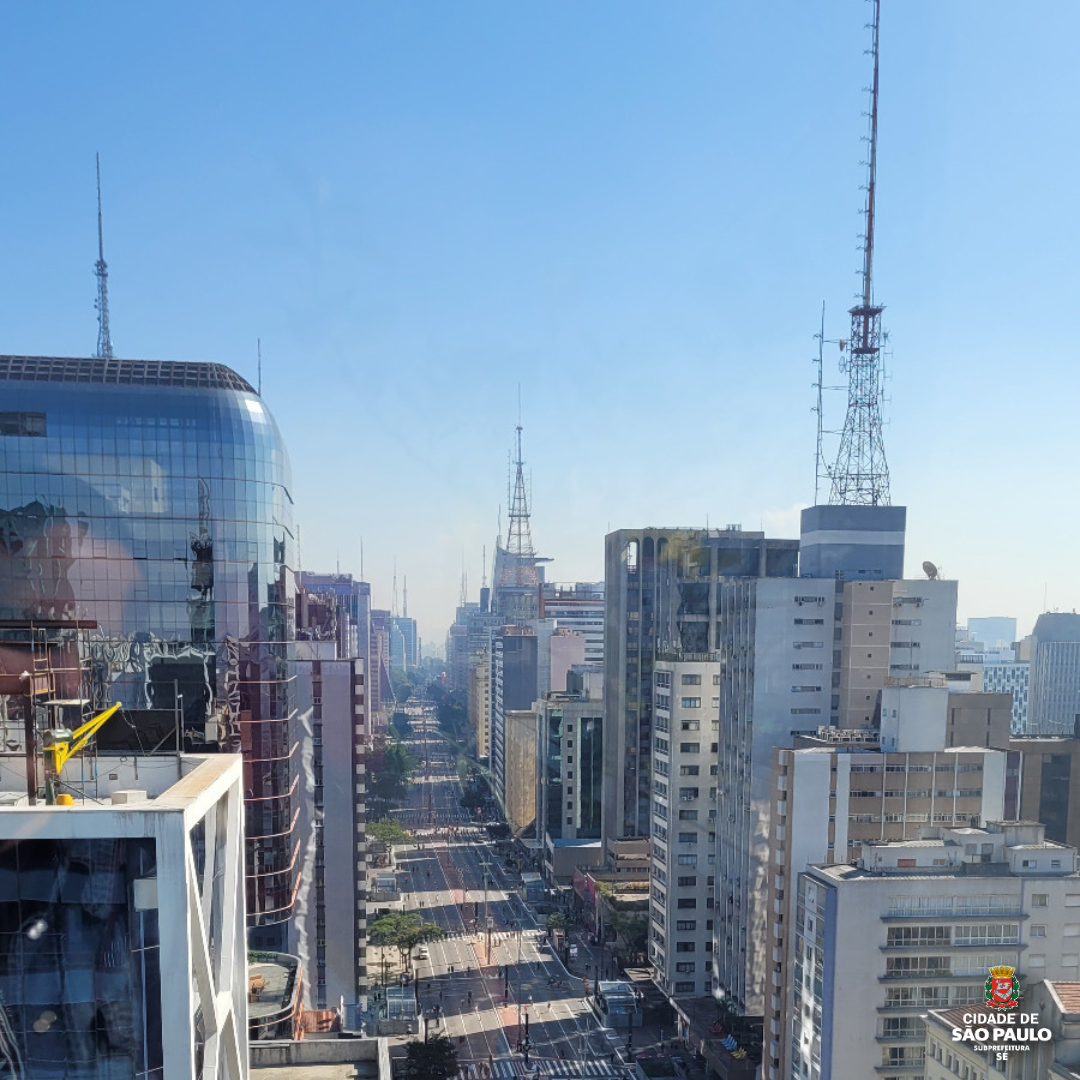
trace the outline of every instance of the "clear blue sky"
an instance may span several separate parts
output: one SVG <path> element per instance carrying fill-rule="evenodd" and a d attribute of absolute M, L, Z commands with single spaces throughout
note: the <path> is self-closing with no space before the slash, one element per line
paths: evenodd
<path fill-rule="evenodd" d="M 483 543 L 494 539 L 520 382 L 538 545 L 558 579 L 599 579 L 608 527 L 739 522 L 790 537 L 813 492 L 812 338 L 825 299 L 828 337 L 842 336 L 857 278 L 869 8 L 865 0 L 429 2 L 344 3 L 6 4 L 0 10 L 0 329 L 0 351 L 79 356 L 94 349 L 94 151 L 102 152 L 114 343 L 118 356 L 218 360 L 255 379 L 255 338 L 263 338 L 265 396 L 290 444 L 306 567 L 357 570 L 361 536 L 376 600 L 388 606 L 394 557 L 426 640 L 442 640 L 457 600 L 463 554 L 475 596 Z M 1076 266 L 1080 4 L 994 0 L 883 0 L 877 287 L 894 351 L 887 437 L 894 500 L 909 506 L 908 574 L 929 558 L 960 581 L 961 615 L 1015 614 L 1027 630 L 1040 608 L 1080 606 L 1076 352 L 1080 329 Z M 833 394 L 828 419 L 839 427 L 843 400 Z"/>

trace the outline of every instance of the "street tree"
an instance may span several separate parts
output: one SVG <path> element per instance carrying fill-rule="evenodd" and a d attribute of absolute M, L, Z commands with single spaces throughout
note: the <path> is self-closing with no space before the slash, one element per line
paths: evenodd
<path fill-rule="evenodd" d="M 402 969 L 410 970 L 412 950 L 418 945 L 441 939 L 444 935 L 443 928 L 432 922 L 425 922 L 418 912 L 387 914 L 374 922 L 368 929 L 368 941 L 375 946 L 385 948 L 394 948 L 398 950 Z"/>
<path fill-rule="evenodd" d="M 443 1035 L 431 1036 L 428 1041 L 414 1040 L 407 1043 L 404 1067 L 404 1075 L 411 1080 L 448 1080 L 458 1074 L 457 1051 L 450 1039 Z"/>
<path fill-rule="evenodd" d="M 400 844 L 398 845 L 411 844 L 415 842 L 413 835 L 402 827 L 398 822 L 384 817 L 382 821 L 366 824 L 366 838 L 388 845 Z"/>

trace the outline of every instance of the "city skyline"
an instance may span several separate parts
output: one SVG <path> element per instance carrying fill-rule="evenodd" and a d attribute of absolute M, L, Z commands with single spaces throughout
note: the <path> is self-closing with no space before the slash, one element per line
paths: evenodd
<path fill-rule="evenodd" d="M 501 504 L 505 540 L 507 463 L 520 383 L 536 547 L 556 580 L 600 580 L 605 533 L 621 527 L 740 524 L 779 539 L 798 536 L 798 510 L 813 501 L 813 336 L 824 299 L 827 338 L 843 337 L 856 280 L 868 5 L 849 1 L 743 10 L 561 5 L 530 13 L 474 3 L 439 9 L 338 8 L 298 34 L 285 5 L 268 5 L 257 23 L 230 12 L 143 15 L 118 4 L 69 11 L 61 22 L 35 10 L 5 12 L 2 53 L 13 94 L 7 95 L 10 154 L 25 165 L 0 177 L 6 353 L 89 356 L 94 347 L 95 151 L 100 150 L 114 348 L 118 357 L 219 361 L 256 381 L 256 339 L 263 339 L 263 391 L 292 456 L 303 569 L 360 573 L 360 542 L 375 607 L 390 608 L 393 560 L 413 584 L 410 606 L 425 641 L 440 641 L 454 613 L 464 558 L 475 599 L 485 543 L 490 557 Z M 1067 496 L 1078 439 L 1070 422 L 1071 252 L 1078 222 L 1067 215 L 1076 75 L 1064 53 L 1080 11 L 1047 3 L 1022 23 L 1003 5 L 883 4 L 877 285 L 894 351 L 887 443 L 894 502 L 909 507 L 908 577 L 928 558 L 960 582 L 960 616 L 1015 614 L 1024 633 L 1042 609 L 1080 606 L 1080 583 L 1062 542 L 1028 555 L 1033 528 L 1064 539 L 1080 522 Z M 343 494 L 341 464 L 354 455 L 357 495 Z M 829 395 L 827 427 L 840 427 L 843 395 Z M 835 344 L 826 353 L 826 384 L 838 384 Z"/>

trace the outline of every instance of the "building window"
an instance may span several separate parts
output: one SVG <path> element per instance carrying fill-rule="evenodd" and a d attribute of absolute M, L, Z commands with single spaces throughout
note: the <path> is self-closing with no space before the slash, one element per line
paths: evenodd
<path fill-rule="evenodd" d="M 685 709 L 695 709 L 701 707 L 701 697 L 681 697 L 681 707 Z"/>
<path fill-rule="evenodd" d="M 693 962 L 682 962 L 676 964 L 676 971 L 680 973 L 693 973 L 696 969 L 696 964 Z"/>
<path fill-rule="evenodd" d="M 686 686 L 694 686 L 701 685 L 701 676 L 697 674 L 683 674 L 681 678 L 681 685 Z"/>
<path fill-rule="evenodd" d="M 696 765 L 681 765 L 679 772 L 679 776 L 698 776 L 700 773 L 700 767 Z"/>
<path fill-rule="evenodd" d="M 696 985 L 693 981 L 684 982 L 680 981 L 675 983 L 675 993 L 692 993 L 695 991 Z"/>
<path fill-rule="evenodd" d="M 1032 908 L 1045 908 L 1049 906 L 1049 894 L 1032 894 Z"/>
<path fill-rule="evenodd" d="M 0 412 L 0 436 L 42 437 L 46 436 L 46 414 L 42 412 Z"/>
<path fill-rule="evenodd" d="M 676 931 L 692 931 L 696 929 L 696 920 L 678 920 L 676 924 Z"/>
<path fill-rule="evenodd" d="M 700 753 L 700 743 L 694 742 L 684 742 L 680 744 L 680 753 Z"/>
<path fill-rule="evenodd" d="M 676 943 L 676 951 L 681 953 L 694 952 L 696 951 L 696 942 L 692 941 L 681 941 Z"/>

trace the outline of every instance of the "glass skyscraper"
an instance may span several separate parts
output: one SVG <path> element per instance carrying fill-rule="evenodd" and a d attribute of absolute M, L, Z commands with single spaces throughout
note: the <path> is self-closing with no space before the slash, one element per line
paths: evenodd
<path fill-rule="evenodd" d="M 173 731 L 180 717 L 184 749 L 240 751 L 244 756 L 249 922 L 262 930 L 254 940 L 273 948 L 283 941 L 273 928 L 289 919 L 296 889 L 296 780 L 290 724 L 293 706 L 287 651 L 294 634 L 294 533 L 289 460 L 277 426 L 255 389 L 228 367 L 206 363 L 0 356 L 0 635 L 20 622 L 84 626 L 89 641 L 92 704 L 120 701 L 135 731 Z"/>

